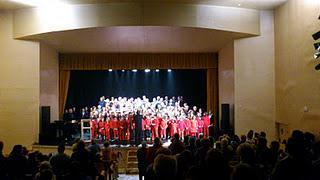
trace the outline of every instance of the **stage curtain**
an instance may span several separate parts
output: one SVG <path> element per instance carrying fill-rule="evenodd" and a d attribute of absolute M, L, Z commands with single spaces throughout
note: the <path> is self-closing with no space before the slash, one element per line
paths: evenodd
<path fill-rule="evenodd" d="M 91 53 L 87 54 L 77 53 L 68 53 L 66 54 L 60 54 L 59 60 L 60 70 L 103 70 L 112 69 L 116 70 L 129 69 L 143 69 L 147 68 L 154 69 L 166 69 L 170 68 L 175 69 L 200 69 L 217 68 L 217 54 L 211 53 L 151 53 L 147 54 L 143 53 L 125 53 L 121 54 L 111 53 L 106 54 L 102 53 Z"/>
<path fill-rule="evenodd" d="M 60 70 L 59 77 L 59 115 L 61 119 L 63 116 L 65 106 L 67 98 L 69 85 L 70 75 L 70 71 L 68 70 Z"/>
<path fill-rule="evenodd" d="M 218 80 L 218 69 L 216 68 L 208 68 L 207 71 L 207 111 L 210 111 L 215 115 L 213 116 L 218 117 Z"/>
<path fill-rule="evenodd" d="M 111 69 L 115 70 L 130 69 L 169 69 L 167 68 L 176 69 L 207 69 L 207 110 L 211 110 L 216 117 L 218 117 L 218 59 L 217 54 L 213 53 L 65 53 L 59 55 L 60 83 L 59 107 L 60 113 L 62 116 L 67 96 L 70 73 L 71 70 L 104 70 Z"/>

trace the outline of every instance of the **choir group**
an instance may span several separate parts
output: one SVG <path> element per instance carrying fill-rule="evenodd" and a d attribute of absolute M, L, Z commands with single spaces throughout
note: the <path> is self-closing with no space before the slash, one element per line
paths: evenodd
<path fill-rule="evenodd" d="M 197 137 L 201 134 L 206 137 L 208 136 L 208 128 L 210 124 L 210 120 L 214 117 L 211 113 L 203 112 L 201 108 L 194 106 L 190 109 L 188 104 L 184 102 L 183 97 L 171 98 L 158 96 L 150 101 L 146 96 L 135 98 L 120 97 L 116 98 L 112 97 L 109 99 L 102 96 L 97 106 L 90 109 L 91 128 L 92 130 L 92 139 L 129 141 L 132 139 L 136 139 L 135 134 L 137 134 L 137 128 L 141 128 L 141 138 L 147 141 L 151 141 L 157 137 L 163 139 L 167 139 L 173 136 L 173 134 L 178 133 L 180 137 L 189 136 L 193 136 Z M 135 116 L 138 114 L 141 115 L 141 124 L 136 124 Z M 85 115 L 85 109 L 82 109 L 82 114 Z"/>

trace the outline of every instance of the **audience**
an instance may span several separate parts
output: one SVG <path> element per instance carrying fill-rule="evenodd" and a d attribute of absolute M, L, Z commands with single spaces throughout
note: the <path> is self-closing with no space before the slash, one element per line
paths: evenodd
<path fill-rule="evenodd" d="M 247 135 L 237 136 L 223 135 L 215 139 L 211 137 L 207 138 L 199 136 L 199 138 L 191 137 L 184 138 L 182 142 L 178 134 L 174 134 L 172 141 L 168 148 L 164 147 L 159 138 L 155 138 L 154 143 L 151 147 L 147 147 L 146 142 L 142 143 L 142 147 L 137 150 L 137 154 L 139 174 L 139 179 L 152 180 L 158 180 L 162 179 L 167 180 L 175 179 L 180 180 L 216 179 L 223 180 L 281 180 L 285 179 L 302 180 L 309 180 L 320 179 L 320 142 L 316 142 L 314 135 L 308 132 L 305 133 L 298 130 L 293 131 L 288 140 L 283 141 L 285 149 L 281 150 L 279 141 L 272 141 L 269 145 L 266 138 L 267 134 L 264 132 L 257 133 L 250 129 Z M 105 142 L 102 148 L 93 141 L 88 147 L 83 141 L 79 140 L 72 148 L 73 152 L 70 157 L 64 153 L 65 147 L 63 144 L 59 145 L 57 154 L 50 156 L 44 155 L 37 151 L 33 152 L 28 152 L 26 148 L 21 145 L 15 145 L 9 155 L 4 155 L 2 151 L 4 145 L 0 140 L 0 180 L 50 180 L 54 179 L 61 180 L 82 180 L 105 179 L 114 171 L 115 161 L 113 157 L 115 153 L 109 145 L 109 142 Z"/>

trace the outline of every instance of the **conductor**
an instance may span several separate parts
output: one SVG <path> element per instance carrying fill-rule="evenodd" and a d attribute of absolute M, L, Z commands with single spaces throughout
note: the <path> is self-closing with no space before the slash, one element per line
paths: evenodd
<path fill-rule="evenodd" d="M 141 111 L 139 110 L 138 109 L 135 115 L 134 114 L 135 128 L 135 144 L 137 147 L 140 143 L 141 145 L 141 141 L 142 127 L 142 120 L 143 116 L 141 115 Z"/>

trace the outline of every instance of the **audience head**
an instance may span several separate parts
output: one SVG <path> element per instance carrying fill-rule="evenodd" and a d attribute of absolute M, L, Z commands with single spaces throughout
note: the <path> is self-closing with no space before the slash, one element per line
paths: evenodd
<path fill-rule="evenodd" d="M 244 143 L 245 143 L 247 139 L 248 138 L 244 135 L 241 135 L 241 141 L 239 142 Z"/>
<path fill-rule="evenodd" d="M 58 149 L 58 153 L 64 153 L 65 149 L 65 145 L 63 144 L 59 144 Z"/>
<path fill-rule="evenodd" d="M 81 140 L 81 141 L 78 142 L 77 149 L 79 151 L 81 151 L 85 150 L 85 142 Z"/>
<path fill-rule="evenodd" d="M 259 178 L 256 171 L 253 167 L 248 164 L 244 163 L 240 163 L 235 167 L 233 172 L 232 175 L 232 180 L 255 180 L 259 179 Z"/>
<path fill-rule="evenodd" d="M 160 180 L 164 179 L 167 180 L 171 180 L 175 179 L 177 170 L 177 166 L 175 158 L 173 157 L 174 156 L 161 154 L 157 156 L 154 161 L 153 168 L 154 171 L 156 176 L 156 179 Z"/>
<path fill-rule="evenodd" d="M 155 152 L 155 157 L 156 157 L 161 154 L 166 155 L 171 155 L 171 151 L 167 148 L 161 147 Z"/>
<path fill-rule="evenodd" d="M 104 148 L 108 148 L 110 145 L 110 144 L 107 140 L 104 144 Z"/>
<path fill-rule="evenodd" d="M 259 137 L 258 140 L 257 147 L 260 148 L 267 148 L 267 140 L 265 138 L 261 137 Z"/>
<path fill-rule="evenodd" d="M 10 154 L 10 156 L 15 155 L 22 155 L 22 151 L 23 149 L 22 145 L 15 145 L 12 150 Z"/>
<path fill-rule="evenodd" d="M 249 140 L 253 139 L 254 131 L 252 130 L 250 130 L 247 135 L 247 137 Z"/>
<path fill-rule="evenodd" d="M 277 141 L 272 141 L 270 147 L 271 150 L 275 151 L 279 151 L 280 147 L 280 143 Z"/>
<path fill-rule="evenodd" d="M 160 138 L 156 137 L 154 140 L 154 146 L 157 147 L 161 146 L 161 142 Z"/>
<path fill-rule="evenodd" d="M 142 143 L 142 148 L 146 148 L 147 146 L 147 144 L 144 140 Z"/>
<path fill-rule="evenodd" d="M 173 136 L 173 137 L 175 141 L 179 141 L 180 139 L 178 132 L 177 134 L 176 132 Z"/>
<path fill-rule="evenodd" d="M 266 138 L 266 133 L 263 131 L 260 132 L 260 137 Z"/>
<path fill-rule="evenodd" d="M 252 145 L 248 143 L 244 143 L 240 145 L 239 145 L 237 150 L 238 156 L 239 154 L 240 160 L 241 162 L 250 164 L 251 165 L 255 163 L 255 153 L 254 149 Z"/>

